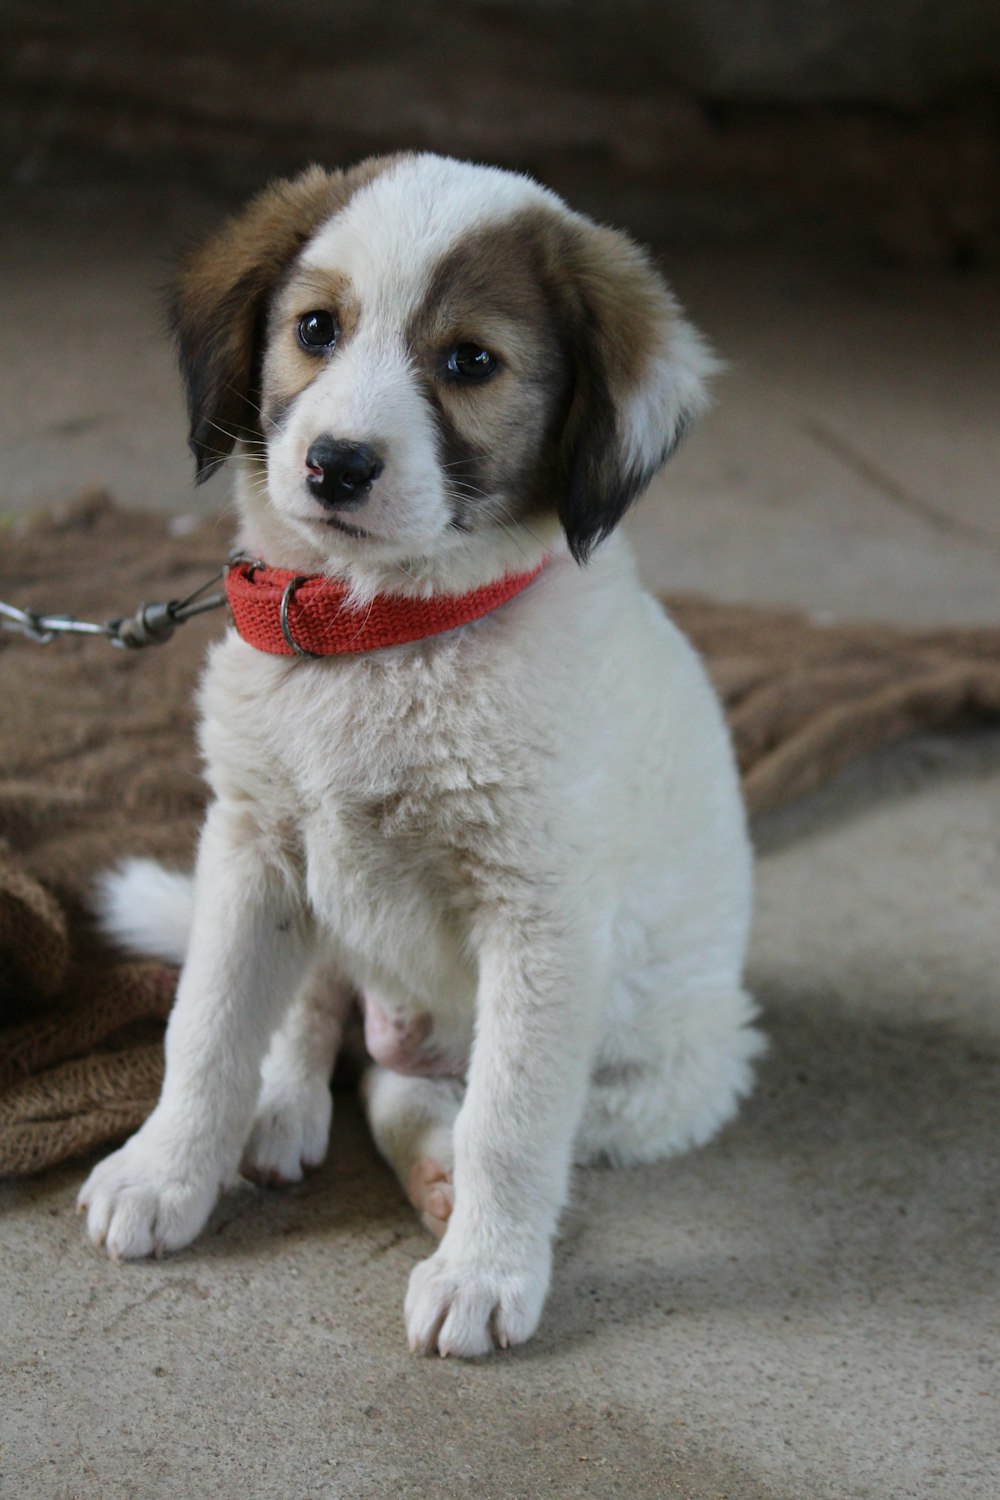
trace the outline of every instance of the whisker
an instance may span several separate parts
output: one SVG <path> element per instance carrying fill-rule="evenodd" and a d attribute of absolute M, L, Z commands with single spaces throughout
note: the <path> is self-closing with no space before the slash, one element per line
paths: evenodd
<path fill-rule="evenodd" d="M 262 408 L 250 399 L 249 395 L 244 391 L 238 389 L 230 383 L 226 383 L 223 388 L 232 394 L 235 395 L 259 416 L 263 416 Z"/>
<path fill-rule="evenodd" d="M 214 521 L 212 531 L 213 537 L 217 534 L 223 521 L 228 522 L 236 518 L 236 507 L 231 503 L 227 503 L 218 513 Z"/>
<path fill-rule="evenodd" d="M 483 508 L 489 519 L 514 541 L 520 551 L 526 552 L 523 536 L 527 534 L 540 548 L 546 545 L 530 526 L 513 514 L 497 495 L 488 493 L 465 481 L 450 479 L 445 484 L 446 495 L 455 503 L 471 500 L 485 501 Z"/>
<path fill-rule="evenodd" d="M 543 547 L 547 545 L 526 522 L 514 516 L 509 509 L 498 500 L 493 501 L 497 508 L 493 518 L 514 538 L 515 534 L 500 518 L 504 514 L 510 522 L 534 540 L 538 545 Z"/>
<path fill-rule="evenodd" d="M 521 538 L 517 534 L 511 525 L 498 518 L 497 523 L 502 531 L 514 542 L 520 552 L 526 553 L 526 549 Z"/>
<path fill-rule="evenodd" d="M 481 491 L 463 491 L 452 488 L 447 491 L 448 498 L 460 501 L 477 501 L 486 500 L 490 498 Z"/>
<path fill-rule="evenodd" d="M 208 418 L 202 418 L 207 424 L 225 437 L 233 442 L 239 441 L 239 434 L 228 429 L 212 419 Z"/>
<path fill-rule="evenodd" d="M 226 461 L 227 455 L 220 455 L 211 458 L 200 466 L 200 477 L 209 477 L 222 468 Z"/>
<path fill-rule="evenodd" d="M 465 480 L 448 479 L 445 487 L 447 492 L 486 499 L 490 498 L 487 492 Z"/>

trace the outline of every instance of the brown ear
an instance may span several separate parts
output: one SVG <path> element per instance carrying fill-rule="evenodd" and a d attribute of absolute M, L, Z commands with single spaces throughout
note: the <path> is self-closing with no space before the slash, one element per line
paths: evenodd
<path fill-rule="evenodd" d="M 610 534 L 708 402 L 706 380 L 719 366 L 696 330 L 684 320 L 669 289 L 644 253 L 625 235 L 579 218 L 573 223 L 563 274 L 567 271 L 569 350 L 573 373 L 573 393 L 563 433 L 559 515 L 575 559 L 585 563 L 594 546 Z"/>
<path fill-rule="evenodd" d="M 257 411 L 258 348 L 266 299 L 282 273 L 319 224 L 346 199 L 344 174 L 312 166 L 295 178 L 270 185 L 182 263 L 169 300 L 170 321 L 178 343 L 181 368 L 186 387 L 190 423 L 189 444 L 195 456 L 197 481 L 203 481 L 214 467 L 226 460 L 238 438 L 258 432 Z"/>

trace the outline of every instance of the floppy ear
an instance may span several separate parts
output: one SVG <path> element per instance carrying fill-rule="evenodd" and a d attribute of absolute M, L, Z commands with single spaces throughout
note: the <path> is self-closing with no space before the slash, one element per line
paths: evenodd
<path fill-rule="evenodd" d="M 569 349 L 574 386 L 563 434 L 559 515 L 574 557 L 582 564 L 597 544 L 610 534 L 708 402 L 706 381 L 720 366 L 696 330 L 684 320 L 668 287 L 642 251 L 623 234 L 580 219 L 574 223 L 569 257 Z"/>
<path fill-rule="evenodd" d="M 257 419 L 258 350 L 266 301 L 283 271 L 319 224 L 336 210 L 343 195 L 344 175 L 312 166 L 296 178 L 271 184 L 182 263 L 169 299 L 170 320 L 178 345 L 190 420 L 189 443 L 196 460 L 196 478 L 199 483 L 229 455 L 238 437 L 259 431 Z"/>

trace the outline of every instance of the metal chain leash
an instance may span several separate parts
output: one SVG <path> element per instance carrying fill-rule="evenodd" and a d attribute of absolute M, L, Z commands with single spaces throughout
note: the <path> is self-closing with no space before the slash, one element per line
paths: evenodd
<path fill-rule="evenodd" d="M 0 602 L 0 628 L 19 633 L 39 644 L 48 644 L 60 636 L 71 634 L 104 637 L 120 649 L 135 649 L 167 642 L 174 634 L 177 626 L 200 614 L 225 606 L 227 599 L 224 590 L 206 596 L 206 591 L 224 577 L 229 567 L 240 561 L 250 561 L 242 554 L 234 554 L 226 565 L 184 599 L 142 604 L 132 615 L 113 618 L 103 623 L 86 622 L 64 614 L 50 615 Z"/>

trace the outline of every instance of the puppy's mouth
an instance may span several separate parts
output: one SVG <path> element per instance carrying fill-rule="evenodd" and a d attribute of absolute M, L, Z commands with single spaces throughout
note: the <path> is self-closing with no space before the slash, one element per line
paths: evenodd
<path fill-rule="evenodd" d="M 367 540 L 373 535 L 365 529 L 351 525 L 334 516 L 321 518 L 320 524 L 337 530 L 355 539 Z"/>

